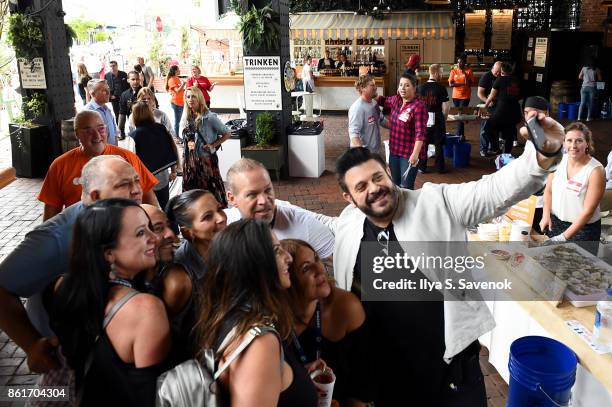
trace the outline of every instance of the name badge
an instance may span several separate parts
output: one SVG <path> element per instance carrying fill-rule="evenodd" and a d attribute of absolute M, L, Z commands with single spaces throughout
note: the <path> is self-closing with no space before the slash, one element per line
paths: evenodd
<path fill-rule="evenodd" d="M 398 118 L 399 120 L 403 122 L 407 122 L 410 118 L 411 108 L 407 108 L 406 110 L 402 112 Z"/>
<path fill-rule="evenodd" d="M 574 195 L 579 196 L 583 186 L 583 183 L 576 181 L 572 180 L 568 180 L 567 184 L 566 185 L 566 190 Z"/>

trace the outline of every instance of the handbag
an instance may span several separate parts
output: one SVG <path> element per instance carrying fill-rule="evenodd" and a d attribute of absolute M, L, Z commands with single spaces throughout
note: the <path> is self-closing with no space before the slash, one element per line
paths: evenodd
<path fill-rule="evenodd" d="M 184 362 L 159 376 L 157 382 L 156 407 L 196 407 L 200 406 L 213 407 L 221 407 L 229 404 L 225 398 L 218 379 L 221 375 L 231 364 L 250 344 L 256 337 L 269 332 L 274 333 L 282 344 L 279 333 L 271 326 L 263 325 L 251 328 L 237 348 L 232 352 L 223 365 L 216 369 L 215 349 L 205 349 L 201 359 L 191 359 Z M 220 345 L 220 349 L 226 348 L 237 329 L 233 328 L 228 334 Z M 281 344 L 281 368 L 284 360 L 283 349 Z"/>

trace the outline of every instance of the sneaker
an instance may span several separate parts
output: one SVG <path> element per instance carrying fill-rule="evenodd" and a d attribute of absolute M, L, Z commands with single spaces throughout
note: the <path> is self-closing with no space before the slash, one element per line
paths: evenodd
<path fill-rule="evenodd" d="M 485 157 L 487 156 L 487 152 L 483 151 L 480 151 L 480 155 L 481 157 Z"/>
<path fill-rule="evenodd" d="M 587 118 L 586 121 L 588 122 L 590 122 L 594 119 L 590 118 Z"/>

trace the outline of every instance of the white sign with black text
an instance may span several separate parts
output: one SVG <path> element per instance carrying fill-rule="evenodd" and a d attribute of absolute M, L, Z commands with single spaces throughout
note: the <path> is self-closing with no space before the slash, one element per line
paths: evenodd
<path fill-rule="evenodd" d="M 18 59 L 20 77 L 21 79 L 21 87 L 24 89 L 47 89 L 43 60 L 40 56 L 31 60 L 23 58 Z"/>
<path fill-rule="evenodd" d="M 246 110 L 282 110 L 282 91 L 281 87 L 282 75 L 280 60 L 280 56 L 244 56 L 244 80 L 245 106 Z"/>
<path fill-rule="evenodd" d="M 545 67 L 546 64 L 547 54 L 548 38 L 544 37 L 537 37 L 535 43 L 534 60 L 533 67 Z"/>

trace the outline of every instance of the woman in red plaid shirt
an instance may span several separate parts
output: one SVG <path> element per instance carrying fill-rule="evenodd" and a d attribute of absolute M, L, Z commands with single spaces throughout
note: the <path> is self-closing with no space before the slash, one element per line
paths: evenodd
<path fill-rule="evenodd" d="M 414 185 L 417 174 L 417 161 L 426 159 L 426 128 L 428 114 L 426 107 L 417 97 L 416 87 L 417 83 L 416 77 L 405 73 L 400 78 L 397 95 L 389 97 L 379 97 L 378 102 L 388 114 L 388 122 L 390 131 L 389 142 L 390 155 L 389 162 L 393 182 L 403 188 L 414 189 Z"/>

